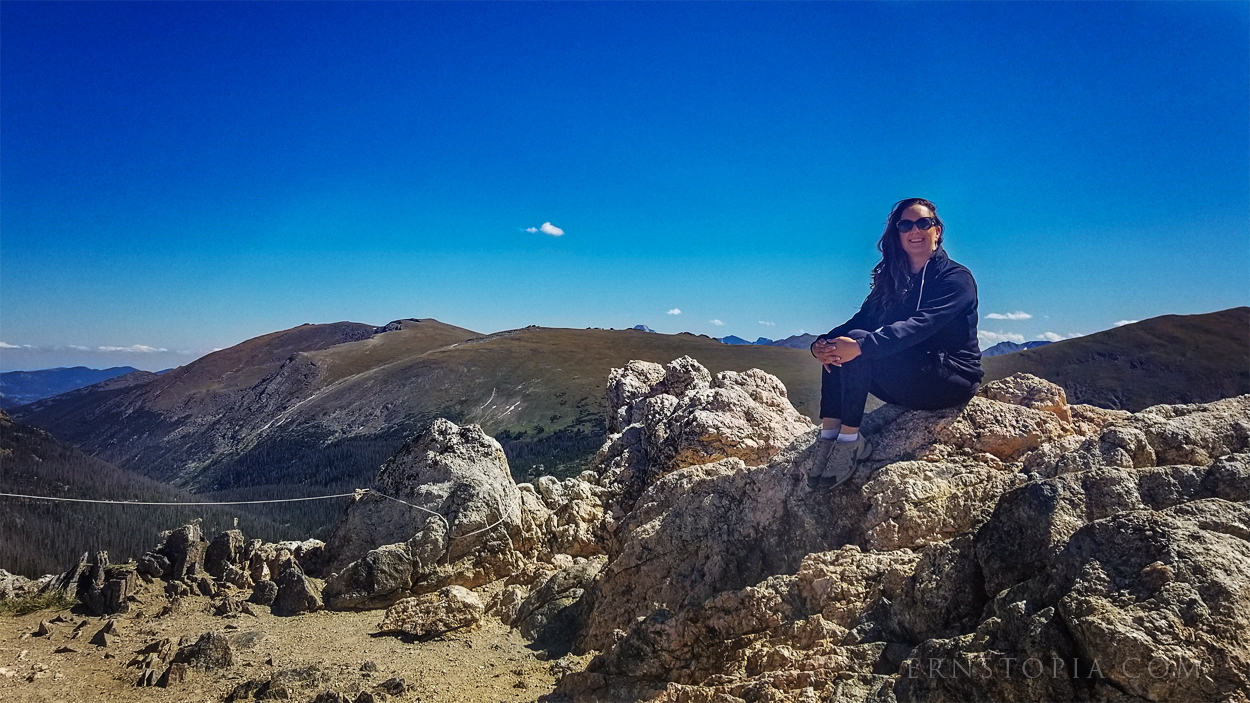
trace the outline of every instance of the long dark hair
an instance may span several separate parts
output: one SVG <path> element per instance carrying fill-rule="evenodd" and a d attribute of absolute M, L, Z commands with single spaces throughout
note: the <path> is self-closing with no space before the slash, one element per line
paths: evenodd
<path fill-rule="evenodd" d="M 879 318 L 891 307 L 901 301 L 906 294 L 911 276 L 910 259 L 902 247 L 897 229 L 897 223 L 905 209 L 917 204 L 930 210 L 940 229 L 936 252 L 944 252 L 942 244 L 945 232 L 944 224 L 938 215 L 937 208 L 932 202 L 922 198 L 906 198 L 896 203 L 889 214 L 885 227 L 877 246 L 883 257 L 872 271 L 872 287 L 866 303 L 870 311 Z"/>

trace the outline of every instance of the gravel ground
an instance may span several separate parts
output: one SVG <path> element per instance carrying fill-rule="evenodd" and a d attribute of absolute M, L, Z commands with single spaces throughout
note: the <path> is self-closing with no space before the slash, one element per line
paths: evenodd
<path fill-rule="evenodd" d="M 403 678 L 404 693 L 386 695 L 386 701 L 469 702 L 531 701 L 551 691 L 560 671 L 582 669 L 589 657 L 545 661 L 545 654 L 529 648 L 527 641 L 492 617 L 484 618 L 477 629 L 456 631 L 424 642 L 376 634 L 384 610 L 359 613 L 323 611 L 286 618 L 272 616 L 265 607 L 254 607 L 255 615 L 213 616 L 208 597 L 183 597 L 172 614 L 156 617 L 168 599 L 154 586 L 149 586 L 132 613 L 115 617 L 120 636 L 106 647 L 89 643 L 109 619 L 84 616 L 67 611 L 44 611 L 18 617 L 0 617 L 0 700 L 10 702 L 147 701 L 193 702 L 225 700 L 241 683 L 269 681 L 276 674 L 289 685 L 291 700 L 310 701 L 326 691 L 336 691 L 354 702 L 362 690 L 374 693 L 397 690 L 392 679 Z M 135 686 L 143 667 L 130 664 L 146 646 L 166 638 L 194 642 L 202 633 L 220 631 L 230 637 L 234 665 L 212 669 L 189 669 L 184 680 L 167 688 Z M 40 622 L 61 616 L 66 621 L 53 623 L 50 636 L 34 636 Z M 85 622 L 78 637 L 72 636 L 77 626 Z"/>

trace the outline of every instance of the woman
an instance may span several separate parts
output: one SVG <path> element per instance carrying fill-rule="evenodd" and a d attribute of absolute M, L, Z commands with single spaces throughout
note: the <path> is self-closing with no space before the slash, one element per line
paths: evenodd
<path fill-rule="evenodd" d="M 878 245 L 883 257 L 872 271 L 872 289 L 860 310 L 850 320 L 816 339 L 810 350 L 823 365 L 821 410 L 822 428 L 808 482 L 814 487 L 834 487 L 852 477 L 858 464 L 872 453 L 871 443 L 858 432 L 869 392 L 883 401 L 912 409 L 939 409 L 966 403 L 976 392 L 983 374 L 976 331 L 978 306 L 976 284 L 968 269 L 950 259 L 942 248 L 944 227 L 933 202 L 911 197 L 894 205 Z"/>

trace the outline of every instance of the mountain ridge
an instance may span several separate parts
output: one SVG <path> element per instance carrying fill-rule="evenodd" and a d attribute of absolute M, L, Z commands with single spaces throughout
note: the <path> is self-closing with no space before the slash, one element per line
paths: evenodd
<path fill-rule="evenodd" d="M 94 369 L 83 366 L 76 366 L 28 371 L 15 371 L 0 373 L 0 409 L 8 409 L 40 400 L 116 377 L 139 371 L 131 366 L 110 367 L 105 369 Z"/>

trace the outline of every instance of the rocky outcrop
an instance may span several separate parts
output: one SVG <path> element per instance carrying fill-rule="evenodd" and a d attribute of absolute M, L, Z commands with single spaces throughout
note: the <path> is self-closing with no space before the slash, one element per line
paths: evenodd
<path fill-rule="evenodd" d="M 811 438 L 804 435 L 762 467 L 729 459 L 663 472 L 618 522 L 601 575 L 583 600 L 588 613 L 579 648 L 602 651 L 585 671 L 567 675 L 558 690 L 576 700 L 639 699 L 672 701 L 855 700 L 1216 700 L 1250 696 L 1250 588 L 1241 577 L 1250 567 L 1250 396 L 1199 406 L 1162 406 L 1132 415 L 1067 405 L 1061 390 L 1039 379 L 1021 375 L 990 384 L 966 407 L 924 413 L 885 406 L 865 419 L 879 451 L 848 485 L 834 492 L 810 491 L 803 480 Z M 642 381 L 616 385 L 617 395 L 645 403 Z"/>
<path fill-rule="evenodd" d="M 88 570 L 79 579 L 75 594 L 78 600 L 90 614 L 99 616 L 126 613 L 130 611 L 132 598 L 139 588 L 140 579 L 135 569 L 129 565 L 111 566 L 106 552 L 97 552 Z"/>
<path fill-rule="evenodd" d="M 661 476 L 684 467 L 733 458 L 741 460 L 745 465 L 762 465 L 792 441 L 812 428 L 812 422 L 798 413 L 789 402 L 786 389 L 777 378 L 757 369 L 742 372 L 724 371 L 713 376 L 691 357 L 682 357 L 663 367 L 651 362 L 631 361 L 626 367 L 612 370 L 608 384 L 609 432 L 613 433 L 595 458 L 591 467 L 601 475 L 600 483 L 618 493 L 616 504 L 620 511 L 629 511 L 643 491 Z"/>

